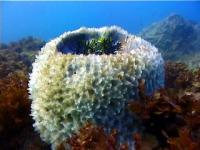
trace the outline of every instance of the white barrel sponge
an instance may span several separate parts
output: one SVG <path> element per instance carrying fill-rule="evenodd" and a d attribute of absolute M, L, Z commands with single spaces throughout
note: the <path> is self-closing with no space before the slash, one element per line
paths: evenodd
<path fill-rule="evenodd" d="M 32 101 L 31 109 L 31 114 L 35 122 L 34 127 L 40 134 L 43 140 L 55 146 L 78 131 L 86 122 L 91 122 L 99 125 L 103 125 L 107 131 L 113 128 L 117 129 L 120 134 L 120 142 L 130 138 L 134 129 L 134 120 L 127 110 L 126 106 L 129 101 L 137 98 L 138 92 L 138 81 L 142 79 L 145 80 L 146 89 L 147 94 L 151 94 L 154 90 L 163 86 L 164 78 L 163 59 L 157 49 L 148 42 L 140 38 L 129 34 L 119 27 L 113 26 L 112 27 L 94 28 L 81 28 L 75 31 L 65 33 L 59 37 L 49 42 L 42 48 L 33 65 L 33 70 L 30 75 L 29 90 Z"/>

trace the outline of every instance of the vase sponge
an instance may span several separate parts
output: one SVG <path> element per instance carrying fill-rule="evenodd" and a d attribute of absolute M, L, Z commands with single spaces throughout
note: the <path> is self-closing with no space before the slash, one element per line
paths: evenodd
<path fill-rule="evenodd" d="M 40 134 L 43 140 L 55 146 L 67 138 L 69 138 L 81 128 L 85 123 L 90 122 L 95 124 L 104 126 L 108 132 L 114 128 L 118 130 L 120 134 L 120 142 L 132 138 L 132 132 L 135 130 L 133 125 L 134 123 L 133 116 L 127 111 L 126 106 L 130 100 L 136 100 L 138 95 L 138 85 L 140 80 L 145 80 L 146 94 L 151 94 L 154 90 L 163 86 L 164 82 L 164 62 L 161 55 L 156 48 L 146 41 L 138 37 L 129 34 L 121 28 L 114 26 L 110 27 L 96 28 L 81 28 L 77 30 L 64 33 L 64 34 L 48 43 L 42 48 L 33 64 L 33 69 L 30 75 L 29 87 L 30 97 L 32 101 L 31 110 L 31 114 L 35 122 L 34 127 Z"/>

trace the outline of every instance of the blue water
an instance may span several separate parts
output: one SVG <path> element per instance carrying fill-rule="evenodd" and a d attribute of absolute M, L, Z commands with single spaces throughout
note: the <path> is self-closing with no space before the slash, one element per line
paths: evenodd
<path fill-rule="evenodd" d="M 68 30 L 73 30 L 78 28 L 82 26 L 91 27 L 97 27 L 113 25 L 117 25 L 122 27 L 132 33 L 136 34 L 146 27 L 152 23 L 160 20 L 169 15 L 173 13 L 179 14 L 188 19 L 200 22 L 200 2 L 194 1 L 189 2 L 0 2 L 0 42 L 6 42 L 14 41 L 29 35 L 40 38 L 46 40 L 52 39 L 64 32 Z"/>

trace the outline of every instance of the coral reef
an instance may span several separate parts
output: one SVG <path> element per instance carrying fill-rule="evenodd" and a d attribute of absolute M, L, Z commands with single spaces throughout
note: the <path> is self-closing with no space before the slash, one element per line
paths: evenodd
<path fill-rule="evenodd" d="M 164 83 L 164 69 L 163 60 L 157 49 L 149 43 L 138 37 L 129 34 L 120 28 L 116 27 L 105 27 L 100 29 L 90 28 L 92 29 L 83 28 L 71 32 L 67 32 L 46 44 L 42 49 L 33 65 L 33 70 L 30 76 L 29 88 L 30 96 L 32 100 L 31 113 L 35 121 L 34 126 L 44 140 L 49 143 L 52 143 L 53 147 L 60 143 L 67 138 L 71 137 L 73 133 L 75 133 L 88 121 L 98 125 L 105 126 L 108 133 L 111 129 L 116 128 L 120 134 L 119 138 L 121 142 L 132 138 L 132 132 L 136 129 L 129 126 L 133 124 L 134 119 L 125 107 L 130 99 L 135 99 L 138 94 L 138 80 L 144 80 L 146 88 L 145 94 L 150 94 L 156 89 L 162 87 Z M 89 42 L 89 47 L 96 50 L 90 54 L 90 50 L 88 50 L 83 41 Z M 111 48 L 109 54 L 108 53 L 107 47 Z"/>

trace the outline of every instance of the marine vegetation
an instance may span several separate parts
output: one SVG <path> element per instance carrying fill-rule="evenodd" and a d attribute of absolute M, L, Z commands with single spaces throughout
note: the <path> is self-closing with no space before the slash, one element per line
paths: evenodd
<path fill-rule="evenodd" d="M 117 150 L 115 149 L 125 150 L 129 147 L 128 146 L 127 144 L 121 144 L 121 145 L 117 143 L 117 131 L 113 129 L 110 134 L 106 134 L 103 128 L 104 127 L 99 127 L 94 125 L 90 123 L 86 123 L 80 130 L 78 134 L 74 135 L 69 139 L 60 144 L 56 149 L 57 150 L 65 150 L 68 144 L 72 150 L 78 150 L 82 149 L 82 150 L 86 149 L 99 150 Z"/>
<path fill-rule="evenodd" d="M 31 109 L 31 114 L 35 122 L 34 127 L 40 134 L 43 140 L 49 143 L 54 147 L 77 132 L 87 122 L 91 122 L 97 125 L 104 125 L 107 133 L 115 127 L 119 133 L 119 141 L 123 143 L 125 141 L 131 141 L 127 144 L 132 144 L 132 132 L 138 128 L 131 126 L 135 120 L 126 108 L 127 103 L 132 99 L 136 99 L 138 92 L 138 80 L 145 80 L 146 94 L 150 94 L 156 89 L 164 86 L 164 62 L 159 52 L 154 46 L 138 37 L 129 34 L 121 28 L 113 26 L 114 27 L 106 27 L 98 29 L 92 28 L 82 28 L 78 30 L 66 33 L 46 44 L 42 49 L 33 65 L 33 70 L 30 75 L 29 90 L 32 102 Z M 91 41 L 88 47 L 95 45 L 90 49 L 97 48 L 97 52 L 89 49 L 87 51 L 93 53 L 86 55 L 83 53 L 77 55 L 77 49 L 80 53 L 85 51 L 85 47 L 81 49 L 79 45 L 81 40 Z M 107 41 L 104 36 L 109 37 L 114 40 L 107 43 L 114 43 L 114 46 L 107 46 L 114 49 L 108 51 L 103 49 L 108 44 L 101 44 Z M 115 49 L 115 43 L 121 43 L 120 49 Z M 103 47 L 99 54 L 99 47 L 97 43 L 100 39 L 100 48 Z M 105 55 L 110 51 L 112 54 Z"/>
<path fill-rule="evenodd" d="M 99 55 L 106 54 L 112 54 L 114 52 L 119 51 L 120 47 L 120 43 L 118 42 L 115 44 L 113 44 L 113 41 L 111 37 L 100 37 L 97 39 L 93 39 L 89 41 L 82 41 L 83 45 L 84 47 L 85 45 L 85 49 L 84 54 L 95 54 Z"/>
<path fill-rule="evenodd" d="M 13 51 L 7 50 L 0 50 L 0 79 L 1 79 L 5 77 L 10 73 L 16 72 L 19 71 L 27 72 L 27 67 L 21 60 L 18 53 Z"/>
<path fill-rule="evenodd" d="M 178 64 L 170 63 L 166 63 L 166 85 L 165 89 L 161 89 L 157 91 L 150 97 L 144 95 L 141 89 L 141 95 L 139 101 L 130 103 L 129 108 L 137 115 L 139 120 L 141 120 L 141 125 L 145 127 L 145 128 L 142 134 L 145 136 L 145 134 L 149 134 L 157 139 L 157 144 L 155 147 L 160 148 L 158 147 L 180 150 L 184 149 L 193 150 L 197 150 L 200 145 L 200 133 L 199 135 L 200 127 L 200 69 L 191 70 L 187 68 L 184 64 L 176 63 Z M 144 89 L 144 85 L 140 85 L 143 87 L 142 89 Z"/>
<path fill-rule="evenodd" d="M 41 48 L 45 43 L 45 42 L 39 39 L 31 37 L 27 37 L 22 39 L 17 42 L 12 42 L 8 44 L 1 44 L 0 42 L 0 74 L 3 74 L 5 75 L 0 75 L 0 77 L 2 77 L 13 71 L 16 70 L 21 70 L 30 71 L 32 67 L 32 62 L 34 61 L 35 57 L 35 56 Z"/>
<path fill-rule="evenodd" d="M 30 118 L 26 115 L 30 113 L 29 106 L 30 106 L 30 102 L 28 100 L 27 85 L 28 80 L 26 75 L 21 72 L 19 72 L 14 74 L 9 74 L 5 79 L 1 80 L 0 81 L 0 124 L 1 130 L 0 135 L 3 136 L 9 135 L 8 131 L 9 132 L 16 132 L 11 129 L 17 130 L 16 129 L 21 127 L 21 125 L 26 125 L 30 120 Z"/>
<path fill-rule="evenodd" d="M 28 99 L 28 93 L 27 89 L 28 85 L 28 74 L 21 71 L 19 72 L 15 72 L 11 73 L 4 78 L 0 80 L 0 146 L 1 144 L 0 149 L 3 150 L 12 150 L 25 149 L 23 150 L 32 149 L 30 148 L 35 149 L 42 150 L 47 147 L 47 145 L 41 141 L 41 140 L 37 134 L 33 131 L 32 124 L 33 123 L 31 118 L 29 114 L 30 114 L 30 102 Z"/>

